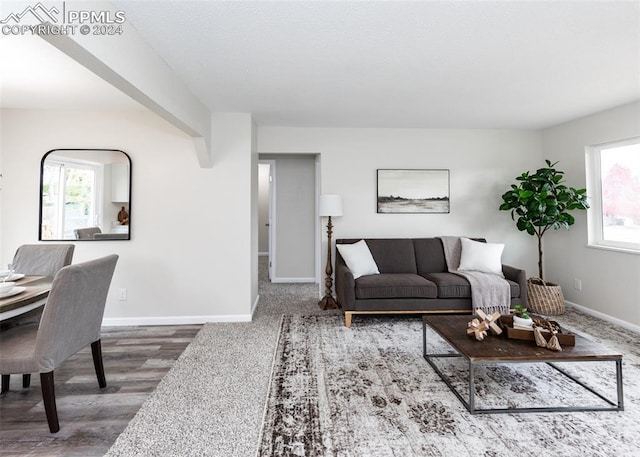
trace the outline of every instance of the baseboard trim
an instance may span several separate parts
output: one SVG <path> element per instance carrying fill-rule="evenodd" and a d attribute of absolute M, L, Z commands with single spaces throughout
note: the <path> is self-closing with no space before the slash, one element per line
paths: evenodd
<path fill-rule="evenodd" d="M 640 326 L 636 325 L 620 319 L 614 317 L 591 309 L 575 303 L 565 300 L 565 304 L 569 307 L 574 308 L 585 314 L 590 315 L 626 329 L 640 334 Z"/>
<path fill-rule="evenodd" d="M 247 322 L 251 322 L 253 315 L 215 315 L 211 316 L 174 316 L 152 317 L 116 318 L 104 318 L 102 322 L 102 326 L 110 326 L 114 327 L 123 326 L 136 326 L 186 325 L 212 323 Z"/>
<path fill-rule="evenodd" d="M 280 278 L 275 278 L 271 279 L 272 284 L 273 283 L 316 283 L 316 279 L 314 277 L 304 278 L 286 278 L 278 277 Z"/>

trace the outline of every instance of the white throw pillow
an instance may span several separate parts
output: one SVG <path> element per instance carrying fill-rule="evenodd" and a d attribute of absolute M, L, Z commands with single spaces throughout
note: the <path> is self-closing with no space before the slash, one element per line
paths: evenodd
<path fill-rule="evenodd" d="M 504 244 L 498 243 L 487 243 L 475 241 L 465 238 L 461 238 L 461 253 L 460 264 L 457 270 L 464 271 L 478 271 L 488 273 L 496 274 L 503 277 L 501 256 L 504 249 Z"/>
<path fill-rule="evenodd" d="M 365 241 L 361 240 L 353 244 L 338 244 L 336 247 L 340 253 L 349 269 L 350 269 L 355 279 L 365 275 L 379 274 L 378 268 Z"/>

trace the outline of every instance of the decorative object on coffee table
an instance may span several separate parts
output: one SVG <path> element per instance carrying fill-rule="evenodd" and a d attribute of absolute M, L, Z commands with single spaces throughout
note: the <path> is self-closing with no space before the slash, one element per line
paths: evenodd
<path fill-rule="evenodd" d="M 522 340 L 535 342 L 535 337 L 533 329 L 528 329 L 514 328 L 513 322 L 514 315 L 502 315 L 499 320 L 502 327 L 506 334 L 507 338 L 512 339 Z M 557 322 L 544 320 L 555 327 L 555 334 L 559 344 L 567 346 L 574 346 L 576 343 L 576 336 L 565 329 L 561 328 Z M 547 342 L 554 334 L 550 332 L 541 332 L 541 335 Z M 534 316 L 534 322 L 540 322 L 540 318 Z"/>
<path fill-rule="evenodd" d="M 533 320 L 530 316 L 526 308 L 522 305 L 515 305 L 514 307 L 513 324 L 514 328 L 516 327 L 528 329 L 532 328 L 533 324 Z"/>
<path fill-rule="evenodd" d="M 489 328 L 493 334 L 498 335 L 502 334 L 502 330 L 497 323 L 501 315 L 498 311 L 495 311 L 491 314 L 487 314 L 480 309 L 476 309 L 476 314 L 485 322 L 486 322 Z"/>
<path fill-rule="evenodd" d="M 537 327 L 533 329 L 534 335 L 534 339 L 538 347 L 545 347 L 547 346 L 547 342 L 542 334 L 541 329 Z"/>
<path fill-rule="evenodd" d="M 547 348 L 556 351 L 562 351 L 557 335 L 561 328 L 555 323 L 541 319 L 535 319 L 533 326 L 534 338 L 537 346 Z M 546 331 L 553 335 L 547 341 L 541 332 Z"/>
<path fill-rule="evenodd" d="M 332 217 L 342 216 L 343 212 L 342 205 L 342 198 L 338 195 L 321 195 L 319 203 L 319 213 L 320 217 L 328 217 L 327 228 L 327 262 L 325 270 L 326 275 L 325 284 L 325 295 L 319 303 L 320 308 L 324 310 L 329 309 L 337 309 L 338 305 L 333 296 L 332 287 L 333 283 L 332 276 L 333 273 L 331 251 L 332 235 Z"/>
<path fill-rule="evenodd" d="M 477 318 L 475 318 L 468 323 L 467 330 L 467 335 L 473 335 L 477 341 L 482 341 L 487 335 L 487 331 L 489 328 L 489 324 L 485 321 L 480 322 Z"/>
<path fill-rule="evenodd" d="M 562 227 L 567 229 L 576 222 L 570 212 L 574 210 L 585 210 L 589 208 L 585 189 L 576 189 L 563 184 L 564 172 L 555 169 L 555 163 L 545 160 L 546 166 L 531 174 L 527 171 L 515 178 L 520 184 L 512 184 L 511 189 L 502 195 L 503 202 L 498 209 L 511 212 L 511 216 L 519 230 L 538 237 L 538 278 L 543 279 L 543 251 L 542 237 L 551 228 L 556 230 Z M 560 314 L 564 312 L 564 301 L 555 300 L 552 305 L 545 306 L 545 310 L 541 309 L 538 300 L 539 295 L 529 295 L 529 306 L 532 311 L 548 314 Z M 560 286 L 554 284 L 549 284 L 555 288 Z M 540 288 L 547 287 L 543 282 Z"/>
<path fill-rule="evenodd" d="M 478 309 L 475 313 L 483 320 L 481 321 L 476 318 L 469 322 L 467 328 L 467 334 L 472 335 L 479 341 L 483 340 L 487 335 L 487 331 L 491 330 L 493 334 L 498 335 L 502 333 L 502 330 L 497 323 L 500 318 L 500 313 L 497 311 L 489 315 Z"/>

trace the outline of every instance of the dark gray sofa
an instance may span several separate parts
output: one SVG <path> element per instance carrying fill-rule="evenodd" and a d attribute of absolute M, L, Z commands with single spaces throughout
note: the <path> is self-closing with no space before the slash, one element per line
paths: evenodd
<path fill-rule="evenodd" d="M 335 283 L 337 299 L 345 314 L 345 326 L 350 327 L 353 314 L 412 313 L 471 313 L 471 286 L 464 277 L 448 272 L 442 243 L 439 238 L 392 238 L 387 239 L 365 239 L 381 274 L 362 276 L 356 280 L 336 248 Z M 510 285 L 512 306 L 518 304 L 526 304 L 526 271 L 503 264 L 503 274 Z M 335 244 L 353 244 L 362 238 L 356 239 L 337 239 Z"/>

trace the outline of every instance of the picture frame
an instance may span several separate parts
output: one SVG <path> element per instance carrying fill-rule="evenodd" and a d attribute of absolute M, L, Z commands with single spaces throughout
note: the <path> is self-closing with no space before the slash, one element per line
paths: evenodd
<path fill-rule="evenodd" d="M 377 169 L 377 213 L 450 213 L 450 169 Z"/>

